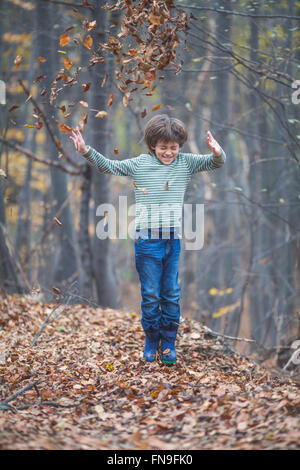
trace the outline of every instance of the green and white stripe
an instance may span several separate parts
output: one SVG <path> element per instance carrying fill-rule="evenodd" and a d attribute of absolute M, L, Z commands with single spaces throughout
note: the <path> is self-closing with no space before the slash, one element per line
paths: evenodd
<path fill-rule="evenodd" d="M 142 154 L 134 158 L 122 160 L 112 160 L 108 159 L 91 147 L 89 147 L 87 153 L 82 155 L 102 173 L 120 176 L 128 176 L 132 178 L 134 186 L 136 205 L 135 221 L 137 230 L 145 228 L 172 227 L 176 227 L 181 226 L 182 211 L 185 191 L 192 175 L 197 172 L 214 170 L 221 167 L 226 162 L 226 153 L 222 150 L 221 156 L 216 156 L 212 153 L 205 155 L 198 155 L 187 153 L 179 153 L 175 160 L 169 165 L 164 165 L 154 154 Z"/>

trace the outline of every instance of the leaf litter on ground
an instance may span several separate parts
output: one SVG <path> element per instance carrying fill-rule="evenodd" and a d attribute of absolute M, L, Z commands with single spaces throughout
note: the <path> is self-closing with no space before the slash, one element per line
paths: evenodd
<path fill-rule="evenodd" d="M 134 312 L 67 304 L 63 313 L 44 329 L 35 344 L 31 346 L 33 339 L 43 323 L 57 304 L 44 305 L 21 296 L 8 296 L 0 299 L 0 449 L 167 449 L 299 449 L 300 435 L 299 417 L 300 403 L 299 384 L 289 379 L 272 374 L 262 366 L 230 349 L 221 348 L 216 339 L 206 334 L 206 328 L 194 320 L 186 320 L 180 324 L 176 350 L 178 357 L 177 364 L 171 367 L 162 364 L 159 358 L 153 363 L 145 363 L 142 358 L 144 338 L 139 316 Z M 24 392 L 16 394 L 24 388 Z"/>

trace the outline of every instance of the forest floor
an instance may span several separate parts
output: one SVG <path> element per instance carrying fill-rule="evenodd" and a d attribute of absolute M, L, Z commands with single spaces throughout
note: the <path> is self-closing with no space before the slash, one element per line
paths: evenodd
<path fill-rule="evenodd" d="M 299 384 L 286 377 L 275 375 L 255 362 L 225 347 L 208 334 L 201 324 L 192 320 L 186 320 L 180 326 L 177 344 L 178 361 L 175 366 L 164 366 L 160 361 L 150 364 L 142 360 L 144 337 L 139 316 L 134 312 L 95 308 L 80 305 L 68 306 L 60 312 L 58 307 L 53 313 L 55 304 L 43 305 L 23 297 L 11 296 L 0 300 L 0 449 L 83 450 L 110 449 L 116 450 L 205 449 L 300 449 L 300 401 Z M 50 313 L 59 315 L 38 336 L 34 345 L 30 344 Z"/>

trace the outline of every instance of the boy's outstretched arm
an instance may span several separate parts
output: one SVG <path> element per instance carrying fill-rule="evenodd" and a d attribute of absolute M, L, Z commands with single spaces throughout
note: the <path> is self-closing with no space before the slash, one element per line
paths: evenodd
<path fill-rule="evenodd" d="M 219 157 L 222 153 L 222 149 L 218 142 L 214 139 L 210 131 L 207 131 L 207 143 L 213 152 L 215 156 Z"/>
<path fill-rule="evenodd" d="M 206 140 L 208 145 L 211 149 L 212 153 L 205 155 L 185 154 L 187 163 L 189 167 L 192 174 L 201 171 L 207 171 L 214 170 L 223 166 L 226 160 L 226 155 L 224 151 L 217 141 L 213 137 L 210 131 L 207 131 L 207 138 Z"/>
<path fill-rule="evenodd" d="M 94 149 L 86 145 L 84 140 L 77 126 L 76 131 L 72 131 L 72 136 L 69 137 L 73 142 L 77 151 L 80 153 L 93 165 L 102 173 L 108 174 L 112 174 L 120 176 L 133 176 L 133 175 L 138 164 L 139 157 L 123 160 L 111 160 L 105 157 Z"/>

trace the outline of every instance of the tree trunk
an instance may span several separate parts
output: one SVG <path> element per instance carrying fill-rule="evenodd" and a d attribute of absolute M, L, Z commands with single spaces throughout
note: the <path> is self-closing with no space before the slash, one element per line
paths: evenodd
<path fill-rule="evenodd" d="M 98 302 L 104 307 L 118 308 L 119 304 L 119 296 L 116 285 L 115 278 L 115 274 L 112 269 L 111 252 L 111 243 L 110 239 L 100 240 L 95 233 L 93 244 L 94 270 L 96 287 Z M 93 181 L 93 196 L 95 204 L 95 227 L 99 221 L 99 217 L 96 216 L 96 210 L 99 205 L 111 202 L 110 189 L 110 176 L 99 172 L 93 169 L 92 179 Z M 93 94 L 93 108 L 101 110 L 105 109 L 108 98 L 105 91 L 100 85 L 106 72 L 106 65 L 99 64 L 99 67 L 94 66 L 91 70 L 91 78 Z M 95 148 L 106 156 L 106 143 L 107 139 L 106 124 L 105 118 L 101 119 L 93 118 L 89 125 L 89 131 L 91 146 Z M 106 11 L 100 8 L 105 2 L 101 1 L 95 15 L 98 27 L 95 33 L 96 43 L 105 42 L 106 17 Z"/>
<path fill-rule="evenodd" d="M 72 216 L 69 201 L 59 216 L 62 226 L 55 228 L 58 243 L 55 244 L 57 247 L 54 253 L 54 265 L 53 280 L 49 281 L 64 292 L 69 290 L 71 284 L 77 281 L 78 275 L 77 269 L 78 265 Z M 50 91 L 50 85 L 55 76 L 53 71 L 57 70 L 57 63 L 54 57 L 56 57 L 57 41 L 53 30 L 54 22 L 54 12 L 57 16 L 57 6 L 47 2 L 37 2 L 36 15 L 37 40 L 39 48 L 39 55 L 45 56 L 47 60 L 46 64 L 47 76 L 43 83 L 49 93 Z M 68 179 L 66 174 L 58 169 L 51 166 L 50 169 L 52 194 L 54 201 L 54 205 L 52 213 L 53 217 L 69 196 L 67 187 Z M 58 160 L 58 149 L 48 134 L 45 151 L 51 159 Z M 59 118 L 54 108 L 46 105 L 44 105 L 48 117 L 52 123 Z"/>

